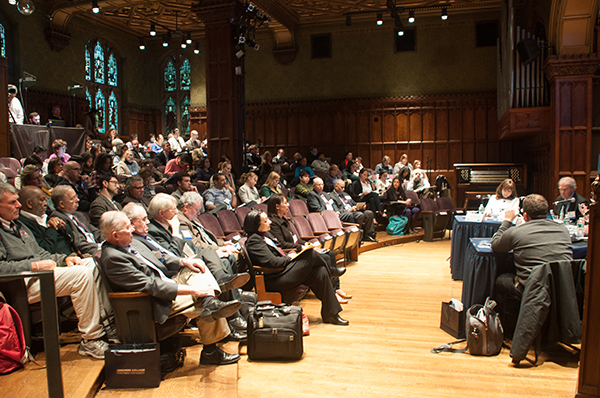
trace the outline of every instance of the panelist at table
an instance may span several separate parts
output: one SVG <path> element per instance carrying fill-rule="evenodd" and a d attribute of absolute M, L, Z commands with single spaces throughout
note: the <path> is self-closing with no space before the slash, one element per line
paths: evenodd
<path fill-rule="evenodd" d="M 500 214 L 509 209 L 519 210 L 519 200 L 516 188 L 516 185 L 512 179 L 505 179 L 497 188 L 496 193 L 490 197 L 483 214 L 487 217 L 493 216 L 495 214 Z"/>
<path fill-rule="evenodd" d="M 588 205 L 589 204 L 587 200 L 576 192 L 577 187 L 576 182 L 572 177 L 564 177 L 559 180 L 558 187 L 560 194 L 555 200 L 554 214 L 557 215 L 564 214 L 564 218 L 577 219 L 584 216 L 580 209 L 580 204 Z"/>

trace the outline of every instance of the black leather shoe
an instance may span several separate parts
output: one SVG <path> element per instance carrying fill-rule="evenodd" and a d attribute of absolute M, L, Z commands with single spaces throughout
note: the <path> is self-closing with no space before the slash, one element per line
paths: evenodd
<path fill-rule="evenodd" d="M 203 309 L 201 313 L 200 318 L 202 321 L 210 323 L 220 318 L 225 318 L 233 315 L 239 310 L 241 306 L 241 302 L 234 300 L 225 302 L 220 300 L 216 298 L 210 297 L 213 300 L 204 300 L 202 304 Z"/>
<path fill-rule="evenodd" d="M 217 347 L 217 348 L 210 352 L 203 350 L 200 357 L 200 364 L 205 365 L 224 365 L 237 363 L 241 358 L 239 354 L 229 354 Z"/>
<path fill-rule="evenodd" d="M 343 275 L 344 275 L 346 271 L 346 267 L 332 267 L 330 273 L 332 278 L 338 278 Z"/>
<path fill-rule="evenodd" d="M 228 320 L 228 322 L 232 330 L 246 331 L 247 329 L 247 322 L 243 317 L 238 315 L 238 316 Z"/>
<path fill-rule="evenodd" d="M 375 237 L 371 236 L 368 236 L 363 240 L 369 242 L 378 243 L 378 241 Z"/>
<path fill-rule="evenodd" d="M 239 274 L 228 275 L 220 280 L 218 281 L 220 289 L 222 293 L 234 289 L 239 288 L 245 285 L 250 279 L 250 275 L 247 273 L 243 273 Z"/>
<path fill-rule="evenodd" d="M 230 334 L 220 341 L 218 342 L 220 343 L 235 342 L 243 342 L 247 341 L 247 334 L 243 332 L 239 332 L 237 331 L 231 330 Z"/>
<path fill-rule="evenodd" d="M 258 301 L 257 295 L 255 292 L 247 291 L 240 291 L 240 295 L 243 302 L 251 303 L 251 304 L 255 305 Z"/>
<path fill-rule="evenodd" d="M 324 319 L 323 322 L 326 323 L 343 326 L 347 326 L 349 325 L 349 321 L 345 320 L 338 315 L 340 314 L 337 314 L 337 315 L 329 319 Z"/>

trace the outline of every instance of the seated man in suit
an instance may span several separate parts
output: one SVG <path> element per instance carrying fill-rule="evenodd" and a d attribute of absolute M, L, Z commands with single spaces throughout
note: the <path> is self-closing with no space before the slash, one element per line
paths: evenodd
<path fill-rule="evenodd" d="M 102 239 L 99 229 L 89 223 L 85 215 L 76 211 L 78 207 L 79 200 L 74 190 L 69 186 L 63 186 L 59 185 L 53 189 L 52 195 L 52 199 L 56 209 L 51 215 L 51 217 L 57 217 L 64 221 L 70 227 L 73 232 L 73 244 L 78 253 L 82 255 L 86 254 L 92 256 L 99 250 Z"/>
<path fill-rule="evenodd" d="M 149 293 L 153 298 L 152 303 L 156 322 L 163 324 L 171 314 L 181 314 L 196 320 L 200 339 L 204 346 L 199 363 L 208 365 L 217 364 L 221 365 L 235 363 L 241 358 L 238 354 L 227 354 L 215 345 L 229 335 L 229 329 L 221 319 L 234 313 L 242 306 L 239 301 L 223 302 L 214 296 L 221 293 L 221 289 L 200 259 L 185 259 L 178 257 L 160 254 L 163 262 L 144 244 L 133 239 L 134 228 L 128 217 L 122 212 L 113 211 L 104 214 L 101 219 L 100 227 L 105 238 L 100 263 L 114 291 L 132 291 Z M 148 225 L 140 220 L 140 224 Z"/>
<path fill-rule="evenodd" d="M 198 192 L 196 186 L 192 185 L 191 178 L 186 172 L 178 172 L 174 175 L 173 179 L 176 185 L 177 185 L 177 189 L 171 194 L 174 198 L 178 200 L 185 192 Z"/>
<path fill-rule="evenodd" d="M 69 186 L 75 191 L 78 197 L 78 206 L 77 210 L 84 212 L 88 212 L 92 202 L 95 198 L 93 194 L 83 187 L 81 179 L 81 165 L 73 160 L 68 162 L 63 165 L 63 178 L 58 182 L 58 186 L 64 185 Z"/>
<path fill-rule="evenodd" d="M 121 205 L 112 199 L 120 192 L 119 181 L 115 175 L 101 175 L 98 179 L 98 183 L 100 188 L 100 192 L 97 198 L 92 202 L 89 213 L 92 225 L 98 227 L 100 218 L 106 211 L 119 211 L 122 209 Z"/>
<path fill-rule="evenodd" d="M 376 232 L 374 228 L 374 213 L 370 210 L 365 209 L 364 204 L 359 208 L 349 194 L 344 191 L 345 187 L 345 182 L 341 179 L 337 179 L 334 184 L 334 191 L 328 194 L 333 201 L 334 208 L 343 222 L 356 223 L 363 232 L 362 237 L 362 241 L 377 242 L 376 236 Z"/>
<path fill-rule="evenodd" d="M 18 221 L 20 205 L 16 189 L 12 185 L 5 183 L 0 183 L 0 273 L 7 273 L 31 271 L 54 270 L 56 297 L 70 296 L 78 319 L 78 328 L 82 335 L 79 351 L 80 355 L 86 355 L 98 359 L 104 359 L 104 353 L 108 348 L 108 344 L 104 341 L 105 333 L 100 323 L 100 314 L 98 294 L 94 287 L 92 269 L 81 265 L 81 259 L 77 257 L 68 257 L 64 255 L 54 255 L 43 249 L 38 245 L 29 229 Z M 39 302 L 41 298 L 39 282 L 32 279 L 27 286 L 27 295 L 29 303 Z M 57 265 L 66 266 L 57 268 Z"/>
<path fill-rule="evenodd" d="M 327 193 L 323 191 L 324 187 L 324 183 L 322 179 L 317 176 L 313 181 L 313 189 L 308 193 L 307 202 L 307 207 L 310 212 L 321 212 L 327 210 L 334 210 L 333 206 L 333 202 Z"/>
<path fill-rule="evenodd" d="M 512 222 L 519 213 L 515 210 L 507 210 L 502 224 L 492 238 L 491 245 L 493 252 L 506 252 L 513 251 L 517 277 L 518 285 L 524 287 L 532 268 L 553 261 L 572 260 L 572 250 L 569 232 L 564 226 L 546 218 L 548 211 L 548 203 L 542 195 L 530 194 L 523 200 L 523 218 L 526 223 L 513 227 Z"/>
<path fill-rule="evenodd" d="M 554 214 L 557 215 L 563 214 L 564 218 L 577 219 L 584 216 L 580 208 L 580 205 L 588 206 L 588 201 L 576 192 L 577 187 L 576 182 L 572 177 L 564 177 L 559 180 L 558 187 L 560 194 L 555 201 L 560 203 L 555 204 L 554 209 Z"/>
<path fill-rule="evenodd" d="M 137 175 L 131 177 L 127 179 L 125 187 L 125 193 L 126 195 L 124 199 L 121 203 L 123 207 L 130 203 L 134 203 L 139 204 L 147 210 L 149 202 L 148 198 L 144 198 L 144 181 L 142 177 Z"/>

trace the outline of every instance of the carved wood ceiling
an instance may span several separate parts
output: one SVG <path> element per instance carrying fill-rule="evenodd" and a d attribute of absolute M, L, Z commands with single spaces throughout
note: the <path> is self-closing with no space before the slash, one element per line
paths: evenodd
<path fill-rule="evenodd" d="M 191 32 L 194 39 L 203 36 L 203 23 L 191 9 L 193 5 L 224 2 L 220 0 L 184 0 L 164 1 L 142 0 L 99 0 L 100 14 L 93 14 L 91 10 L 92 0 L 48 0 L 47 5 L 54 29 L 68 33 L 67 21 L 73 17 L 85 18 L 85 20 L 107 26 L 138 37 L 149 37 L 150 23 L 157 22 L 157 38 L 167 30 Z M 298 25 L 338 22 L 342 25 L 345 21 L 344 13 L 371 12 L 385 9 L 387 0 L 254 0 L 251 2 L 272 17 L 273 21 L 264 25 L 275 32 L 282 29 L 293 32 Z M 405 8 L 424 7 L 449 7 L 449 12 L 463 12 L 467 10 L 488 9 L 500 9 L 500 0 L 396 0 L 396 6 Z"/>

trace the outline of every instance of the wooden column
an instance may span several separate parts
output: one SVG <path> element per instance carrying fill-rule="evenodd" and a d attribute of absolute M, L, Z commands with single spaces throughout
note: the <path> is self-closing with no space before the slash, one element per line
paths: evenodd
<path fill-rule="evenodd" d="M 0 109 L 5 109 L 5 111 L 0 113 L 0 157 L 9 157 L 11 148 L 10 143 L 10 130 L 7 111 L 8 107 L 8 74 L 7 67 L 8 63 L 6 58 L 0 56 Z"/>
<path fill-rule="evenodd" d="M 205 24 L 207 91 L 208 134 L 209 148 L 209 154 L 215 166 L 219 155 L 225 154 L 231 158 L 233 163 L 233 169 L 240 173 L 243 168 L 243 148 L 245 134 L 244 93 L 244 85 L 243 74 L 236 74 L 236 66 L 242 68 L 242 60 L 235 56 L 235 44 L 233 34 L 234 25 L 229 21 L 238 19 L 243 9 L 243 4 L 236 0 L 206 0 L 197 5 L 193 6 L 192 10 Z"/>
<path fill-rule="evenodd" d="M 598 54 L 569 54 L 557 56 L 549 56 L 544 66 L 544 70 L 551 86 L 551 106 L 554 137 L 553 142 L 554 155 L 552 161 L 553 178 L 555 185 L 561 177 L 570 176 L 576 180 L 578 187 L 578 192 L 587 198 L 590 192 L 591 150 L 592 134 L 592 78 L 600 62 Z"/>

